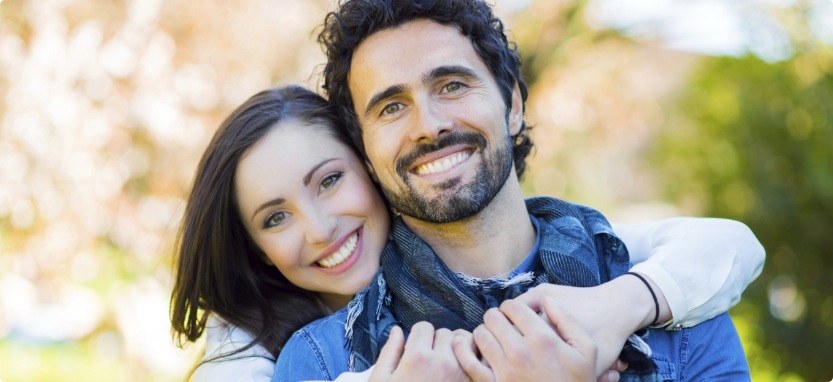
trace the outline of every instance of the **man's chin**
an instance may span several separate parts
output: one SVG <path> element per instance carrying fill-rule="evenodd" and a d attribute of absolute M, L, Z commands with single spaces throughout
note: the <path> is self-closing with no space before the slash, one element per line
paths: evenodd
<path fill-rule="evenodd" d="M 483 209 L 488 202 L 474 198 L 469 195 L 463 196 L 463 193 L 451 191 L 427 200 L 413 201 L 405 206 L 396 209 L 405 215 L 415 219 L 429 223 L 438 224 L 443 224 L 455 222 L 463 220 L 475 215 Z"/>

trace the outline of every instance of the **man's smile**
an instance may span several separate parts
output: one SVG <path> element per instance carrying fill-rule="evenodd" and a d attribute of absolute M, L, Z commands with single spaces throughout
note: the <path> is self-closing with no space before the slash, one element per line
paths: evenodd
<path fill-rule="evenodd" d="M 461 150 L 457 150 L 447 155 L 443 155 L 438 158 L 416 166 L 413 172 L 419 175 L 431 175 L 447 171 L 459 165 L 471 157 L 473 150 L 469 149 L 465 149 Z"/>
<path fill-rule="evenodd" d="M 468 132 L 456 132 L 451 134 L 440 137 L 434 142 L 417 146 L 399 160 L 397 164 L 397 173 L 404 179 L 410 175 L 427 176 L 443 173 L 453 169 L 469 160 L 476 151 L 485 148 L 487 144 L 485 138 L 479 134 Z"/>

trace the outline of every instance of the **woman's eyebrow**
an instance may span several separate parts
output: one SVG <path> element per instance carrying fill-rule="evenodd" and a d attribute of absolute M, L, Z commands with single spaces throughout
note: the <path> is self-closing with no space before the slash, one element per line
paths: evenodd
<path fill-rule="evenodd" d="M 314 166 L 312 168 L 304 177 L 303 180 L 303 185 L 308 186 L 314 173 L 321 167 L 330 162 L 337 159 L 338 158 L 328 158 L 330 159 L 326 159 Z"/>
<path fill-rule="evenodd" d="M 303 181 L 304 186 L 308 186 L 314 173 L 320 168 L 326 164 L 337 159 L 338 158 L 329 158 L 320 162 L 311 168 L 309 172 L 304 176 Z M 256 209 L 252 215 L 251 220 L 253 221 L 255 216 L 262 210 L 269 207 L 285 203 L 286 199 L 279 197 L 268 201 L 264 203 Z"/>
<path fill-rule="evenodd" d="M 255 210 L 250 220 L 253 222 L 255 217 L 262 210 L 269 207 L 282 204 L 285 202 L 285 198 L 280 197 L 268 201 L 264 203 Z"/>

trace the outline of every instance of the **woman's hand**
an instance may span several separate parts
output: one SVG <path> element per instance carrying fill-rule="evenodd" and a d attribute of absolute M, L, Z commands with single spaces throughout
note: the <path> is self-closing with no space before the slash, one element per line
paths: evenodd
<path fill-rule="evenodd" d="M 546 298 L 541 309 L 547 315 L 544 319 L 528 306 L 520 302 L 512 300 L 505 301 L 498 309 L 490 309 L 484 317 L 484 324 L 477 327 L 472 334 L 457 332 L 454 341 L 454 351 L 461 366 L 473 381 L 482 382 L 505 381 L 548 381 L 554 379 L 568 381 L 596 381 L 596 347 L 589 335 L 584 332 L 574 318 L 562 308 L 558 307 L 552 299 Z M 611 381 L 618 380 L 618 375 L 614 371 L 603 374 L 600 380 Z"/>
<path fill-rule="evenodd" d="M 630 276 L 628 277 L 619 277 L 607 283 L 597 286 L 584 288 L 545 284 L 538 285 L 515 299 L 537 312 L 542 311 L 542 302 L 547 298 L 552 298 L 561 307 L 574 317 L 585 333 L 589 333 L 598 349 L 598 355 L 595 367 L 599 375 L 616 363 L 623 346 L 629 335 L 649 324 L 653 318 L 655 309 L 651 295 L 638 278 Z M 667 308 L 667 304 L 660 292 L 657 292 L 661 308 Z"/>
<path fill-rule="evenodd" d="M 412 327 L 407 343 L 400 327 L 393 328 L 387 341 L 381 351 L 373 372 L 370 377 L 369 382 L 426 380 L 445 381 L 469 381 L 468 377 L 459 364 L 452 348 L 453 334 L 449 329 L 439 329 L 435 330 L 429 322 L 419 322 Z"/>

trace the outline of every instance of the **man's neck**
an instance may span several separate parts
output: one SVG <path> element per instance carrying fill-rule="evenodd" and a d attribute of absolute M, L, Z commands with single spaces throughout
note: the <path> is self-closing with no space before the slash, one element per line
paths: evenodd
<path fill-rule="evenodd" d="M 475 215 L 457 222 L 441 224 L 424 222 L 403 215 L 403 221 L 412 231 L 429 245 L 450 270 L 481 278 L 496 277 L 505 277 L 530 253 L 535 241 L 535 230 L 529 218 L 520 185 L 513 171 L 502 188 L 489 204 L 480 212 Z"/>

